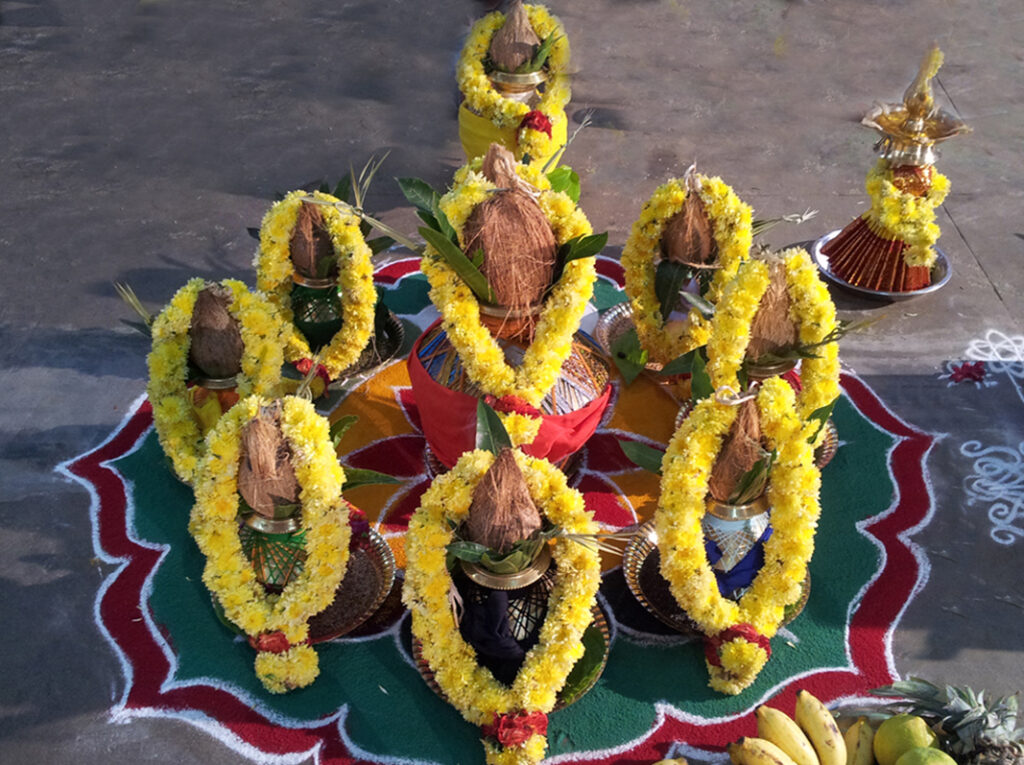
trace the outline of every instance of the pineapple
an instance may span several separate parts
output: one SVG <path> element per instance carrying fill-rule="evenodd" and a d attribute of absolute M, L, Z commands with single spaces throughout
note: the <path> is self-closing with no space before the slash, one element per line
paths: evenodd
<path fill-rule="evenodd" d="M 1017 694 L 991 701 L 984 699 L 984 691 L 976 692 L 968 687 L 946 686 L 942 688 L 922 679 L 911 678 L 871 691 L 876 695 L 898 697 L 907 700 L 889 705 L 892 710 L 918 715 L 935 724 L 935 730 L 945 737 L 945 748 L 961 762 L 967 765 L 1024 765 L 1024 729 L 1017 729 L 1018 701 Z"/>

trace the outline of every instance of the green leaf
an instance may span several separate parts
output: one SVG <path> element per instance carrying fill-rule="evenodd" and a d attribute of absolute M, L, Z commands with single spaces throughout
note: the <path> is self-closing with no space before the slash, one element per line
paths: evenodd
<path fill-rule="evenodd" d="M 578 203 L 581 191 L 579 175 L 570 167 L 563 165 L 547 173 L 547 178 L 551 184 L 552 192 L 565 192 L 574 203 Z"/>
<path fill-rule="evenodd" d="M 738 481 L 728 503 L 740 505 L 751 502 L 761 495 L 764 491 L 771 468 L 778 454 L 774 449 L 771 453 L 767 453 L 752 466 Z"/>
<path fill-rule="evenodd" d="M 485 276 L 481 273 L 455 244 L 442 233 L 432 228 L 420 227 L 418 230 L 420 234 L 456 272 L 478 297 L 488 303 L 495 303 L 495 298 L 493 292 Z"/>
<path fill-rule="evenodd" d="M 608 239 L 607 231 L 599 234 L 575 237 L 562 244 L 559 249 L 560 261 L 564 264 L 577 259 L 595 256 L 606 246 Z"/>
<path fill-rule="evenodd" d="M 343 487 L 343 491 L 366 485 L 391 484 L 401 484 L 401 480 L 393 476 L 370 469 L 356 468 L 344 466 L 345 480 Z"/>
<path fill-rule="evenodd" d="M 435 230 L 440 230 L 439 223 L 432 213 L 426 211 L 418 210 L 417 215 L 427 226 Z"/>
<path fill-rule="evenodd" d="M 346 415 L 341 417 L 330 425 L 329 434 L 334 447 L 336 450 L 347 431 L 360 419 L 357 415 Z"/>
<path fill-rule="evenodd" d="M 337 184 L 333 192 L 333 196 L 345 202 L 350 204 L 352 200 L 352 178 L 351 173 L 347 173 Z"/>
<path fill-rule="evenodd" d="M 691 371 L 691 399 L 695 404 L 700 401 L 712 395 L 714 392 L 710 377 L 706 370 L 706 362 L 701 352 L 694 355 Z"/>
<path fill-rule="evenodd" d="M 318 261 L 316 270 L 318 278 L 326 278 L 329 276 L 337 261 L 337 256 L 326 257 Z"/>
<path fill-rule="evenodd" d="M 667 364 L 660 370 L 660 374 L 664 376 L 670 376 L 691 373 L 694 358 L 698 352 L 696 348 L 674 359 Z"/>
<path fill-rule="evenodd" d="M 423 212 L 432 213 L 439 195 L 431 186 L 421 179 L 417 178 L 406 177 L 396 179 L 407 200 L 418 210 Z"/>
<path fill-rule="evenodd" d="M 459 559 L 474 563 L 479 562 L 484 554 L 488 553 L 491 549 L 484 545 L 466 540 L 457 540 L 449 543 L 446 547 L 447 553 Z"/>
<path fill-rule="evenodd" d="M 657 266 L 655 274 L 655 293 L 659 302 L 663 322 L 666 321 L 678 304 L 681 292 L 693 277 L 693 271 L 689 266 L 669 260 L 661 260 Z"/>
<path fill-rule="evenodd" d="M 591 686 L 602 669 L 606 646 L 606 640 L 599 627 L 592 623 L 583 634 L 582 641 L 584 648 L 584 654 L 573 667 L 559 695 L 562 702 L 567 705 L 574 701 Z"/>
<path fill-rule="evenodd" d="M 478 248 L 477 250 L 473 252 L 471 259 L 470 259 L 473 266 L 479 269 L 482 265 L 484 260 L 484 252 L 482 248 Z"/>
<path fill-rule="evenodd" d="M 813 434 L 808 439 L 808 443 L 813 443 L 817 438 L 831 416 L 838 398 L 832 400 L 832 402 L 813 411 L 808 418 L 808 423 L 817 421 L 818 425 Z"/>
<path fill-rule="evenodd" d="M 645 368 L 648 357 L 648 352 L 640 346 L 639 340 L 635 328 L 632 328 L 615 340 L 611 347 L 611 356 L 626 384 L 630 385 Z"/>
<path fill-rule="evenodd" d="M 370 248 L 372 254 L 375 255 L 385 250 L 394 245 L 395 240 L 390 237 L 382 236 L 365 241 Z"/>
<path fill-rule="evenodd" d="M 435 204 L 432 212 L 437 224 L 438 230 L 443 234 L 454 244 L 458 246 L 458 238 L 453 226 L 452 227 L 446 215 L 439 207 L 439 197 Z"/>
<path fill-rule="evenodd" d="M 477 423 L 475 448 L 489 451 L 496 455 L 504 448 L 512 448 L 511 440 L 497 412 L 481 398 L 477 404 Z"/>
<path fill-rule="evenodd" d="M 639 442 L 620 439 L 618 442 L 623 452 L 628 459 L 640 468 L 661 476 L 661 467 L 665 451 Z"/>
<path fill-rule="evenodd" d="M 529 67 L 524 71 L 531 72 L 538 71 L 543 68 L 547 61 L 553 46 L 562 36 L 552 32 L 545 38 L 537 48 L 532 58 L 528 63 L 523 65 Z"/>

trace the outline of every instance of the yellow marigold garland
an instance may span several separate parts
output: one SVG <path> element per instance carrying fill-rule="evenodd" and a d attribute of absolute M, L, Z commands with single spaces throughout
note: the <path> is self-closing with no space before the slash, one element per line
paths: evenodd
<path fill-rule="evenodd" d="M 723 386 L 738 391 L 738 376 L 750 338 L 750 330 L 756 311 L 769 283 L 769 268 L 762 260 L 752 260 L 741 265 L 734 280 L 727 285 L 717 305 L 707 346 L 708 360 L 707 370 L 715 389 Z M 816 345 L 837 328 L 835 307 L 817 269 L 804 248 L 791 248 L 778 254 L 785 264 L 788 293 L 791 301 L 790 317 L 798 327 L 800 343 L 809 346 Z M 802 359 L 800 369 L 802 388 L 798 398 L 798 412 L 805 420 L 816 410 L 834 401 L 839 395 L 838 342 L 831 342 L 813 349 L 816 358 Z M 817 422 L 811 422 L 808 427 L 817 429 Z M 824 438 L 824 430 L 818 436 Z"/>
<path fill-rule="evenodd" d="M 207 439 L 207 453 L 198 472 L 189 529 L 206 558 L 203 581 L 224 609 L 225 616 L 254 640 L 280 631 L 287 641 L 288 649 L 280 652 L 258 651 L 254 669 L 267 690 L 277 693 L 308 685 L 319 675 L 317 654 L 308 643 L 308 620 L 330 604 L 347 567 L 349 548 L 348 509 L 340 494 L 345 478 L 329 435 L 329 426 L 308 401 L 290 396 L 283 398 L 281 428 L 292 450 L 292 464 L 299 486 L 307 557 L 302 572 L 286 585 L 280 596 L 269 596 L 257 580 L 252 565 L 243 552 L 238 533 L 239 499 L 237 485 L 241 430 L 269 400 L 252 395 L 239 401 L 218 423 Z"/>
<path fill-rule="evenodd" d="M 441 314 L 444 328 L 469 377 L 484 393 L 499 397 L 514 394 L 536 408 L 556 382 L 562 366 L 571 353 L 573 338 L 591 296 L 596 275 L 594 258 L 581 258 L 568 263 L 563 274 L 546 299 L 536 328 L 535 339 L 526 350 L 521 364 L 517 368 L 509 365 L 499 344 L 480 320 L 478 299 L 450 265 L 428 244 L 420 266 L 431 286 L 430 297 Z M 577 236 L 592 234 L 592 229 L 585 216 L 565 193 L 552 191 L 548 180 L 536 167 L 517 165 L 519 175 L 541 190 L 538 201 L 553 230 L 559 245 Z M 483 158 L 477 158 L 455 173 L 453 189 L 442 197 L 440 206 L 463 244 L 462 230 L 473 209 L 489 195 L 489 189 L 497 188 L 479 172 Z M 514 445 L 532 442 L 540 426 L 540 419 L 514 414 L 502 416 Z"/>
<path fill-rule="evenodd" d="M 651 359 L 663 364 L 707 342 L 710 332 L 710 324 L 696 309 L 690 310 L 687 324 L 666 329 L 655 287 L 656 266 L 660 256 L 659 243 L 668 220 L 681 210 L 687 195 L 686 182 L 681 179 L 672 179 L 658 188 L 644 206 L 639 217 L 634 223 L 620 260 L 625 272 L 625 288 L 633 309 L 633 319 L 642 347 L 648 350 Z M 734 277 L 740 264 L 748 258 L 752 242 L 752 212 L 720 178 L 699 176 L 702 186 L 699 194 L 711 222 L 722 268 L 714 275 L 706 298 L 713 303 L 717 302 L 725 285 Z"/>
<path fill-rule="evenodd" d="M 376 294 L 373 282 L 372 254 L 362 235 L 357 217 L 326 205 L 320 208 L 326 228 L 330 234 L 338 266 L 337 284 L 342 304 L 342 326 L 328 345 L 319 351 L 319 359 L 333 379 L 357 360 L 368 342 L 373 331 Z M 290 298 L 293 285 L 292 276 L 294 270 L 290 255 L 289 244 L 302 203 L 302 198 L 311 195 L 305 191 L 297 189 L 272 206 L 262 220 L 260 232 L 260 247 L 254 262 L 257 272 L 257 286 L 276 306 L 290 324 L 293 320 Z M 304 336 L 293 325 L 285 353 L 288 362 L 313 356 Z M 325 202 L 338 202 L 337 197 L 314 191 L 313 197 Z"/>
<path fill-rule="evenodd" d="M 701 401 L 673 437 L 664 459 L 660 501 L 655 516 L 661 554 L 661 572 L 670 584 L 674 597 L 705 634 L 712 637 L 738 624 L 749 624 L 767 639 L 775 635 L 787 605 L 797 602 L 813 550 L 813 538 L 820 510 L 818 502 L 821 475 L 813 463 L 813 449 L 804 436 L 792 388 L 781 378 L 765 380 L 756 398 L 768 447 L 779 451 L 770 475 L 767 493 L 774 532 L 765 545 L 765 562 L 749 589 L 737 603 L 722 596 L 707 558 L 701 521 L 705 511 L 709 476 L 723 439 L 735 417 L 736 409 L 710 398 Z M 752 683 L 769 657 L 763 648 L 740 637 L 722 644 L 719 667 L 708 664 L 711 688 L 734 695 Z"/>
<path fill-rule="evenodd" d="M 494 11 L 475 22 L 469 33 L 457 65 L 457 83 L 469 107 L 501 128 L 517 128 L 531 109 L 529 105 L 505 97 L 496 90 L 485 72 L 483 60 L 488 55 L 493 34 L 504 25 L 505 17 L 500 11 Z M 570 55 L 569 43 L 561 22 L 542 5 L 525 5 L 532 27 L 541 40 L 553 33 L 560 36 L 551 49 L 547 63 L 549 78 L 537 108 L 552 122 L 564 117 L 563 111 L 571 96 L 567 78 Z M 519 130 L 519 143 L 515 150 L 518 158 L 527 153 L 531 158 L 550 156 L 556 148 L 546 133 L 530 128 Z"/>
<path fill-rule="evenodd" d="M 449 521 L 459 525 L 467 516 L 474 488 L 494 460 L 493 453 L 479 450 L 464 453 L 453 469 L 435 480 L 421 499 L 420 506 L 410 521 L 406 541 L 408 561 L 403 598 L 412 615 L 412 632 L 422 642 L 423 654 L 445 696 L 467 721 L 480 727 L 491 723 L 495 715 L 551 711 L 572 667 L 583 654 L 582 635 L 592 619 L 591 610 L 600 580 L 600 561 L 597 552 L 563 538 L 555 540 L 553 554 L 558 568 L 548 602 L 548 612 L 537 643 L 529 652 L 511 688 L 499 683 L 488 669 L 479 665 L 473 648 L 462 639 L 447 596 L 453 583 L 445 565 L 445 547 L 454 538 Z M 571 533 L 588 534 L 598 531 L 580 493 L 568 487 L 564 474 L 550 463 L 515 450 L 515 459 L 523 471 L 531 496 L 548 520 Z M 544 757 L 546 738 L 534 733 L 522 747 L 503 749 L 485 741 L 488 763 L 537 763 Z"/>
<path fill-rule="evenodd" d="M 919 197 L 899 189 L 893 182 L 893 170 L 885 160 L 880 160 L 869 172 L 866 179 L 866 189 L 872 201 L 871 209 L 862 216 L 880 236 L 905 242 L 908 246 L 903 255 L 907 266 L 922 266 L 930 268 L 934 265 L 936 257 L 933 247 L 940 235 L 940 228 L 935 222 L 935 208 L 943 203 L 950 189 L 949 179 L 934 169 L 929 190 L 925 196 Z"/>
<path fill-rule="evenodd" d="M 207 284 L 204 279 L 194 278 L 178 291 L 151 326 L 152 348 L 147 360 L 149 375 L 147 394 L 153 409 L 154 423 L 161 446 L 171 460 L 175 472 L 181 480 L 188 482 L 192 480 L 204 451 L 204 438 L 188 400 L 187 385 L 191 318 L 198 293 Z M 244 347 L 240 374 L 237 379 L 237 389 L 240 396 L 255 394 L 271 395 L 276 393 L 280 382 L 283 342 L 288 328 L 272 305 L 237 280 L 224 280 L 221 285 L 231 291 L 232 299 L 228 310 L 239 323 Z"/>

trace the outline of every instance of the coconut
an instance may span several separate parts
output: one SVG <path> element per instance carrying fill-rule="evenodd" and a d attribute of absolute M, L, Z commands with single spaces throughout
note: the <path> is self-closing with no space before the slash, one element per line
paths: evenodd
<path fill-rule="evenodd" d="M 228 311 L 233 296 L 228 288 L 213 284 L 209 284 L 198 292 L 194 306 L 189 330 L 190 342 L 189 358 L 192 364 L 209 378 L 230 378 L 240 373 L 244 347 L 238 322 Z"/>
<path fill-rule="evenodd" d="M 696 268 L 719 268 L 719 264 L 717 243 L 713 235 L 713 228 L 704 203 L 699 193 L 701 187 L 700 180 L 692 166 L 686 173 L 687 196 L 681 209 L 666 222 L 660 243 L 662 255 L 666 259 Z"/>
<path fill-rule="evenodd" d="M 760 302 L 751 327 L 750 340 L 746 353 L 747 359 L 756 360 L 767 353 L 776 353 L 794 348 L 798 343 L 799 338 L 796 324 L 790 316 L 791 301 L 788 293 L 785 264 L 779 259 L 773 258 L 768 261 L 770 277 L 770 283 Z"/>
<path fill-rule="evenodd" d="M 530 22 L 528 14 L 521 0 L 510 0 L 504 24 L 492 37 L 489 53 L 491 63 L 498 69 L 505 72 L 515 72 L 520 66 L 533 58 L 536 48 L 541 42 Z"/>
<path fill-rule="evenodd" d="M 466 535 L 469 540 L 503 553 L 508 552 L 515 543 L 526 539 L 542 527 L 542 520 L 538 509 L 532 499 L 524 477 L 515 459 L 512 449 L 506 447 L 500 451 L 492 465 L 480 480 L 474 490 L 466 524 Z"/>
<path fill-rule="evenodd" d="M 751 399 L 740 404 L 736 418 L 727 435 L 713 467 L 709 482 L 709 492 L 715 500 L 725 503 L 732 498 L 741 480 L 763 456 L 761 441 L 760 417 L 755 400 Z"/>
<path fill-rule="evenodd" d="M 323 221 L 323 217 L 318 205 L 302 202 L 289 244 L 289 251 L 294 266 L 300 274 L 309 278 L 325 278 L 338 270 L 332 241 Z"/>
<path fill-rule="evenodd" d="M 278 507 L 297 504 L 299 500 L 299 487 L 291 462 L 291 450 L 280 427 L 281 402 L 275 402 L 269 406 L 261 407 L 256 417 L 244 426 L 241 437 L 241 453 L 237 481 L 238 491 L 253 510 L 260 515 L 269 518 L 279 517 Z"/>
<path fill-rule="evenodd" d="M 466 222 L 463 233 L 465 244 L 464 251 L 471 259 L 478 249 L 484 253 L 481 271 L 491 286 L 498 304 L 516 311 L 540 303 L 554 276 L 558 248 L 552 228 L 531 192 L 535 190 L 515 173 L 515 161 L 511 152 L 497 144 L 492 144 L 482 167 L 484 175 L 499 188 L 475 208 Z"/>

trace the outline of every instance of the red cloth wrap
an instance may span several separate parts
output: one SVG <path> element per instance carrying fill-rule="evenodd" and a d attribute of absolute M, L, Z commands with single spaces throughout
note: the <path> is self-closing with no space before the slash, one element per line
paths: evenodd
<path fill-rule="evenodd" d="M 739 623 L 713 636 L 705 637 L 704 645 L 706 662 L 713 666 L 721 666 L 721 660 L 719 654 L 719 649 L 723 643 L 731 641 L 737 638 L 741 638 L 762 648 L 770 658 L 771 651 L 769 638 L 762 635 L 749 623 Z"/>
<path fill-rule="evenodd" d="M 548 724 L 547 715 L 539 711 L 529 713 L 522 711 L 514 715 L 507 714 L 501 715 L 495 714 L 493 724 L 482 726 L 481 730 L 484 736 L 494 738 L 504 747 L 508 748 L 521 746 L 525 744 L 533 734 L 546 735 Z"/>
<path fill-rule="evenodd" d="M 453 467 L 461 455 L 475 447 L 477 398 L 445 387 L 433 379 L 420 362 L 418 355 L 423 338 L 440 323 L 439 319 L 416 340 L 408 358 L 408 370 L 425 437 L 432 452 L 447 467 Z M 523 447 L 524 453 L 556 463 L 575 452 L 588 440 L 598 427 L 611 397 L 612 387 L 608 384 L 602 394 L 584 407 L 561 415 L 541 415 L 542 422 L 538 435 L 532 444 Z"/>

